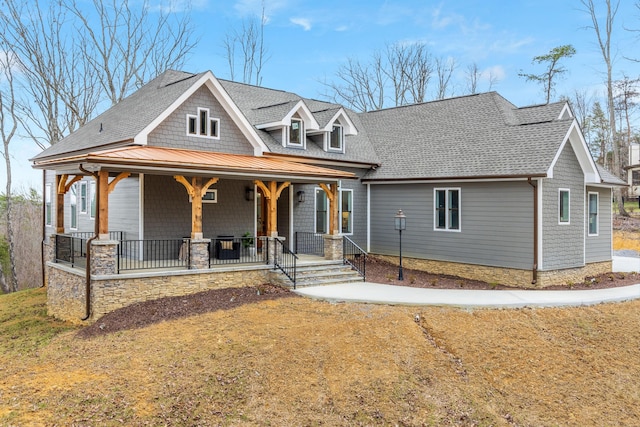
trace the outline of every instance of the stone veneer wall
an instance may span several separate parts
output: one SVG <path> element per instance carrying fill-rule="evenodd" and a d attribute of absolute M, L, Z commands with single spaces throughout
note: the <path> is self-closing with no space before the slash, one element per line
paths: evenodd
<path fill-rule="evenodd" d="M 261 265 L 256 267 L 230 268 L 202 271 L 170 271 L 158 273 L 129 274 L 94 276 L 91 283 L 91 315 L 88 321 L 92 323 L 102 316 L 117 309 L 136 303 L 165 297 L 186 295 L 208 290 L 234 287 L 255 286 L 268 282 L 270 266 Z M 47 268 L 49 276 L 48 289 L 48 313 L 56 318 L 78 323 L 85 315 L 85 276 L 83 270 L 77 270 L 60 264 L 48 263 Z"/>
<path fill-rule="evenodd" d="M 537 283 L 532 285 L 532 271 L 516 269 L 439 261 L 403 257 L 403 268 L 425 271 L 435 274 L 444 274 L 491 283 L 500 284 L 522 288 L 538 289 L 554 285 L 569 285 L 583 281 L 585 277 L 605 273 L 612 271 L 612 262 L 608 261 L 588 264 L 583 267 L 546 271 L 538 271 Z M 398 265 L 399 261 L 398 256 L 375 255 L 376 257 Z M 405 280 L 409 277 L 405 274 Z"/>

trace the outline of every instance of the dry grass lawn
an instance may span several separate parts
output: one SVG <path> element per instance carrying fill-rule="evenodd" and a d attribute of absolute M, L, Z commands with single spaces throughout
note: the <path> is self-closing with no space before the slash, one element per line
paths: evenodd
<path fill-rule="evenodd" d="M 45 300 L 41 289 L 0 297 L 0 425 L 96 425 L 249 426 L 288 425 L 375 425 L 586 426 L 640 425 L 640 301 L 583 308 L 461 311 L 456 309 L 398 307 L 357 304 L 330 304 L 297 297 L 263 302 L 84 340 L 43 316 L 29 315 L 30 330 L 39 335 L 52 330 L 47 339 L 38 340 L 33 334 L 14 327 L 27 313 L 34 313 Z"/>

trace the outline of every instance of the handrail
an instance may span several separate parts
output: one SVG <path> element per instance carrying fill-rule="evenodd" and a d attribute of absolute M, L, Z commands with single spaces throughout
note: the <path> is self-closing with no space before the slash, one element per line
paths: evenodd
<path fill-rule="evenodd" d="M 118 272 L 126 270 L 133 270 L 178 267 L 189 268 L 190 260 L 190 248 L 189 239 L 167 239 L 145 240 L 126 240 L 120 242 L 120 248 L 117 252 L 117 264 Z"/>
<path fill-rule="evenodd" d="M 81 267 L 86 268 L 86 252 L 85 243 L 88 239 L 85 239 L 64 234 L 55 234 L 54 261 L 57 263 L 62 262 L 70 264 L 71 267 Z"/>
<path fill-rule="evenodd" d="M 343 262 L 351 266 L 355 270 L 363 277 L 363 281 L 367 280 L 366 279 L 366 264 L 367 252 L 362 249 L 354 242 L 346 236 L 343 236 Z"/>
<path fill-rule="evenodd" d="M 94 236 L 95 234 L 93 231 L 89 232 L 74 231 L 69 233 L 72 237 L 88 239 Z M 125 231 L 109 231 L 109 239 L 112 240 L 123 241 L 125 236 Z"/>
<path fill-rule="evenodd" d="M 274 239 L 275 244 L 274 267 L 279 269 L 292 281 L 294 290 L 296 288 L 296 270 L 298 257 L 286 246 L 282 240 L 276 238 Z"/>

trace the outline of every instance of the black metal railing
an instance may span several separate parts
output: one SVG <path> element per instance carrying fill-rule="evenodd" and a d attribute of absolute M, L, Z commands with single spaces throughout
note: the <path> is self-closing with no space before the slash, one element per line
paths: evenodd
<path fill-rule="evenodd" d="M 274 267 L 279 269 L 292 281 L 294 290 L 296 288 L 296 266 L 298 257 L 286 246 L 282 240 L 277 239 L 273 239 L 275 245 Z"/>
<path fill-rule="evenodd" d="M 120 242 L 120 248 L 118 251 L 118 272 L 130 270 L 134 270 L 164 268 L 178 267 L 189 268 L 190 262 L 190 243 L 189 239 L 162 239 L 158 240 L 126 240 Z"/>
<path fill-rule="evenodd" d="M 55 237 L 55 263 L 66 263 L 73 267 L 79 267 L 86 268 L 86 245 L 87 239 L 66 235 L 57 234 Z"/>
<path fill-rule="evenodd" d="M 109 231 L 109 239 L 111 240 L 115 240 L 120 241 L 124 240 L 125 235 L 125 231 Z M 80 232 L 77 231 L 69 233 L 71 236 L 84 239 L 88 239 L 94 236 L 96 234 L 93 232 Z"/>
<path fill-rule="evenodd" d="M 245 236 L 241 237 L 225 236 L 220 236 L 212 239 L 209 245 L 209 267 L 214 265 L 229 264 L 260 263 L 267 263 L 268 253 L 268 247 L 264 244 L 267 240 L 263 240 L 262 247 L 258 248 L 256 236 Z"/>
<path fill-rule="evenodd" d="M 295 234 L 295 250 L 297 254 L 308 254 L 313 255 L 324 256 L 324 240 L 321 234 L 310 232 L 303 232 L 297 231 Z"/>
<path fill-rule="evenodd" d="M 366 280 L 366 263 L 367 253 L 354 242 L 346 236 L 343 236 L 343 259 L 344 263 L 349 265 L 360 274 L 363 278 L 363 280 Z"/>

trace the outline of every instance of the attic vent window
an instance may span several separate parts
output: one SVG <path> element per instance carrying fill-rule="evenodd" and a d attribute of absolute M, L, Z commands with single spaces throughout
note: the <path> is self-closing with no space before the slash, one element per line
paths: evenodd
<path fill-rule="evenodd" d="M 217 118 L 211 118 L 210 115 L 209 109 L 202 108 L 198 108 L 198 113 L 195 115 L 187 114 L 187 135 L 189 136 L 209 138 L 220 139 L 220 120 Z"/>

